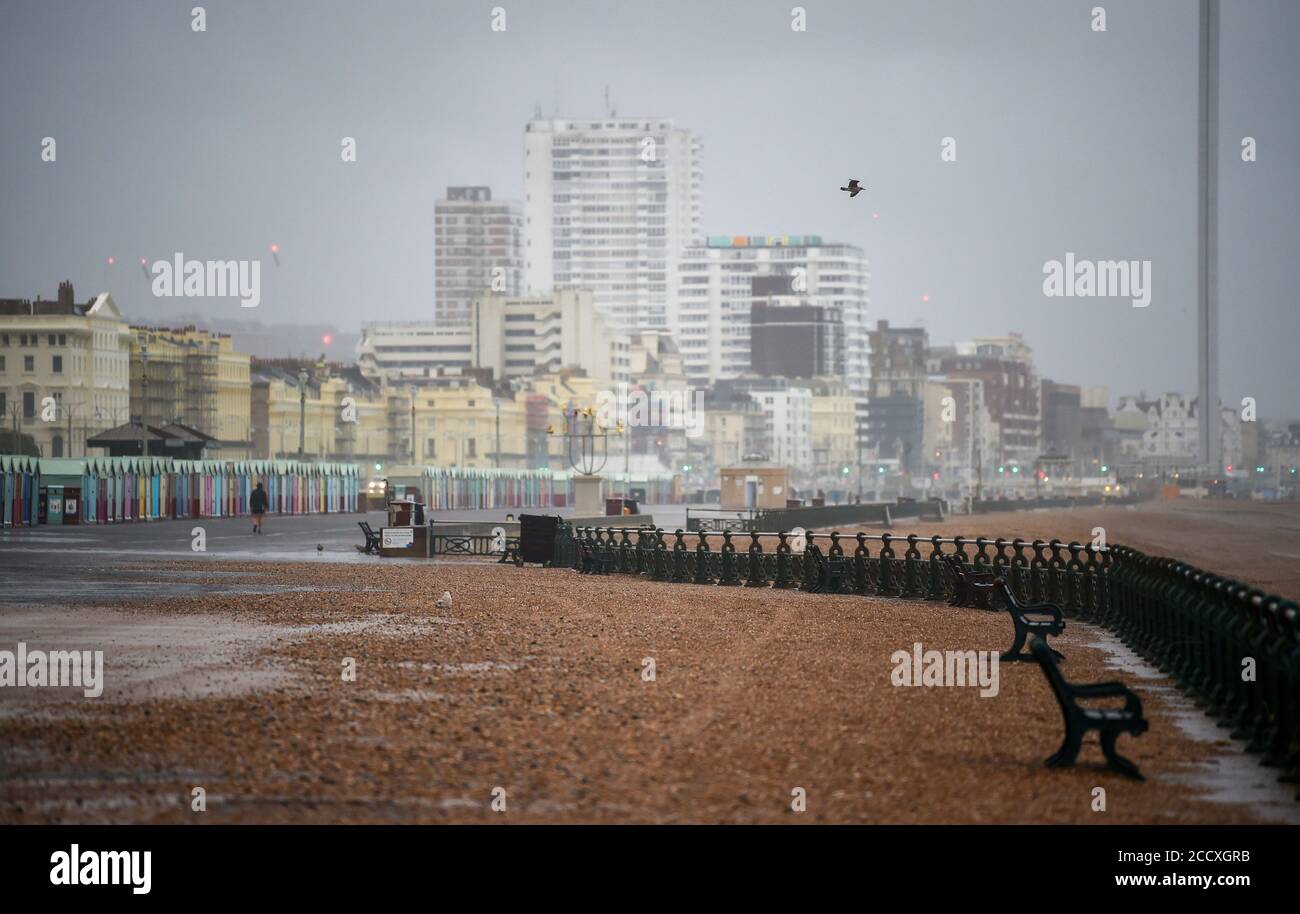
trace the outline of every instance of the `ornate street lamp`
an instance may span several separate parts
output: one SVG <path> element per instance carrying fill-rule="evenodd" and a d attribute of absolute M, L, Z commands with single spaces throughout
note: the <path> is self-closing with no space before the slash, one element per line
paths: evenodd
<path fill-rule="evenodd" d="M 600 499 L 601 479 L 597 474 L 604 468 L 608 458 L 608 432 L 597 420 L 597 410 L 593 407 L 565 410 L 565 427 L 566 451 L 569 464 L 578 475 L 574 480 L 575 494 L 575 506 L 579 512 L 602 513 Z M 553 433 L 553 428 L 548 428 L 548 433 Z"/>
<path fill-rule="evenodd" d="M 575 471 L 585 476 L 593 476 L 603 470 L 608 458 L 608 434 L 604 427 L 600 426 L 597 422 L 594 408 L 588 407 L 565 412 L 566 430 L 564 434 L 567 444 L 567 454 L 570 465 Z"/>
<path fill-rule="evenodd" d="M 300 432 L 298 452 L 298 460 L 304 459 L 305 434 L 305 407 L 307 396 L 307 388 L 308 374 L 305 369 L 300 369 L 298 376 L 300 391 Z"/>

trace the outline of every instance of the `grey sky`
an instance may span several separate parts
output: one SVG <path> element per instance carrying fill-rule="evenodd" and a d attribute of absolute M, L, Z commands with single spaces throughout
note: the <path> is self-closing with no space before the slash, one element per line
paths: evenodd
<path fill-rule="evenodd" d="M 872 266 L 872 318 L 925 322 L 935 343 L 1019 329 L 1034 347 L 1043 376 L 1125 392 L 1195 391 L 1196 0 L 1049 0 L 873 3 L 806 0 L 808 32 L 790 31 L 791 1 L 545 2 L 541 0 L 206 3 L 207 33 L 190 31 L 190 2 L 4 2 L 0 36 L 0 296 L 54 294 L 58 280 L 71 277 L 81 298 L 104 287 L 129 311 L 161 315 L 196 311 L 261 321 L 417 319 L 432 317 L 432 204 L 449 184 L 490 184 L 497 196 L 522 197 L 522 130 L 535 108 L 573 118 L 602 116 L 604 85 L 623 116 L 670 117 L 704 142 L 703 220 L 710 234 L 814 233 L 864 246 Z M 1226 403 L 1254 395 L 1265 418 L 1300 414 L 1300 311 L 1293 264 L 1300 249 L 1300 4 L 1290 0 L 1225 0 L 1222 17 L 1221 166 L 1222 394 Z M 170 257 L 176 250 L 201 259 L 263 258 L 263 305 L 243 312 L 234 299 L 152 301 L 138 260 Z M 1152 260 L 1154 300 L 1145 310 L 1120 299 L 1046 299 L 1041 292 L 1043 262 L 1070 251 L 1080 258 Z M 342 136 L 357 137 L 359 162 L 343 165 L 338 154 Z M 1246 134 L 1258 140 L 1258 162 L 1242 163 L 1238 144 Z M 856 176 L 870 189 L 851 202 L 835 188 Z M 1090 31 L 1089 9 L 1105 6 L 1108 32 Z M 58 163 L 39 161 L 44 136 L 57 139 Z M 958 162 L 940 162 L 940 139 L 957 140 Z M 507 32 L 490 31 L 490 9 L 507 9 Z M 278 269 L 268 255 L 272 241 L 282 247 Z"/>

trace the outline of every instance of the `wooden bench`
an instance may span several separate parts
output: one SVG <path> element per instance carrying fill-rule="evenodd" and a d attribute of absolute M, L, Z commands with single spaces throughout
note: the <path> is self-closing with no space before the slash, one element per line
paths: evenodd
<path fill-rule="evenodd" d="M 579 542 L 580 565 L 579 574 L 609 574 L 612 568 L 613 558 L 608 549 L 601 547 L 597 547 L 585 542 Z"/>
<path fill-rule="evenodd" d="M 988 596 L 996 576 L 991 572 L 973 570 L 957 555 L 940 554 L 940 558 L 948 568 L 954 582 L 954 594 L 948 602 L 953 606 L 989 609 Z"/>
<path fill-rule="evenodd" d="M 1120 681 L 1080 685 L 1067 682 L 1059 670 L 1054 653 L 1043 639 L 1035 637 L 1030 646 L 1033 658 L 1039 663 L 1059 703 L 1065 726 L 1065 736 L 1061 747 L 1045 761 L 1046 766 L 1053 768 L 1073 765 L 1080 750 L 1084 736 L 1090 730 L 1097 730 L 1105 757 L 1110 768 L 1139 781 L 1145 779 L 1136 765 L 1116 752 L 1115 745 L 1118 734 L 1129 733 L 1136 736 L 1148 730 L 1149 724 L 1143 716 L 1141 699 Z M 1081 708 L 1079 699 L 1125 698 L 1124 708 Z"/>
<path fill-rule="evenodd" d="M 524 563 L 519 547 L 519 537 L 507 537 L 505 541 L 505 547 L 500 558 L 497 563 L 500 564 L 512 563 L 517 567 L 522 567 Z"/>
<path fill-rule="evenodd" d="M 815 577 L 804 587 L 808 592 L 839 593 L 841 585 L 849 580 L 850 574 L 848 559 L 841 555 L 825 556 L 817 544 L 809 544 L 805 551 L 805 561 L 812 560 L 815 568 Z"/>
<path fill-rule="evenodd" d="M 1004 598 L 1007 610 L 1015 626 L 1015 637 L 1012 647 L 1000 656 L 1000 662 L 1034 660 L 1032 655 L 1022 650 L 1031 634 L 1046 643 L 1046 635 L 1060 635 L 1066 627 L 1061 608 L 1052 603 L 1020 604 L 1006 578 L 998 577 L 993 586 Z M 1064 655 L 1048 647 L 1057 659 L 1064 659 Z"/>
<path fill-rule="evenodd" d="M 365 544 L 355 547 L 364 554 L 374 554 L 378 552 L 381 544 L 381 539 L 380 534 L 372 529 L 368 523 L 369 522 L 361 521 L 357 523 L 361 529 L 365 538 Z"/>

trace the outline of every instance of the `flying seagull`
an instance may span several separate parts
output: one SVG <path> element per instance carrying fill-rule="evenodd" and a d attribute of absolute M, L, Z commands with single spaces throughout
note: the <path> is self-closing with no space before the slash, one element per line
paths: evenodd
<path fill-rule="evenodd" d="M 849 193 L 850 198 L 855 197 L 858 193 L 864 189 L 859 183 L 858 179 L 851 179 L 847 186 L 843 186 L 839 189 Z"/>

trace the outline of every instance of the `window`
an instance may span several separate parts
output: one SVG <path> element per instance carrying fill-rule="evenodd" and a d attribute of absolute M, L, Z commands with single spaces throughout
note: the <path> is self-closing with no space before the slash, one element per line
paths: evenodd
<path fill-rule="evenodd" d="M 48 345 L 52 347 L 56 345 L 56 334 L 48 334 Z"/>
<path fill-rule="evenodd" d="M 466 457 L 477 457 L 476 448 L 476 439 L 470 438 L 466 440 L 467 448 Z"/>
<path fill-rule="evenodd" d="M 58 334 L 58 345 L 62 347 L 67 345 L 67 339 L 66 334 Z"/>
<path fill-rule="evenodd" d="M 34 356 L 26 355 L 28 356 L 24 356 L 24 372 L 34 372 Z"/>
<path fill-rule="evenodd" d="M 7 394 L 0 390 L 0 418 L 3 418 L 7 412 Z"/>
<path fill-rule="evenodd" d="M 31 420 L 35 418 L 35 393 L 31 391 L 25 391 L 23 394 L 23 416 L 24 420 Z"/>
<path fill-rule="evenodd" d="M 63 373 L 63 357 L 60 355 L 56 355 L 52 357 L 52 371 L 55 373 Z"/>
<path fill-rule="evenodd" d="M 0 372 L 5 372 L 5 357 L 2 355 L 0 355 Z"/>

